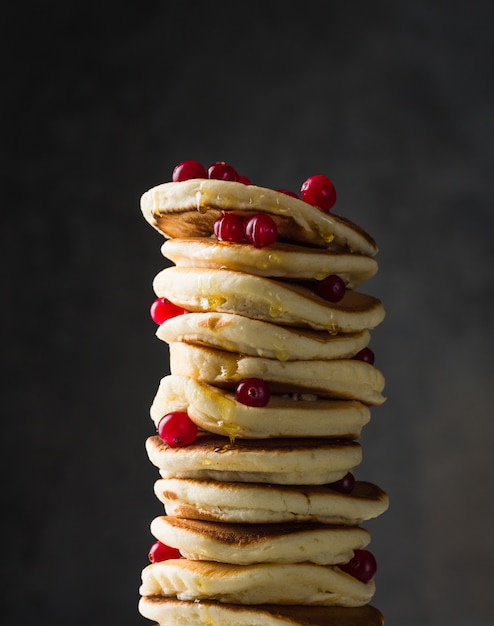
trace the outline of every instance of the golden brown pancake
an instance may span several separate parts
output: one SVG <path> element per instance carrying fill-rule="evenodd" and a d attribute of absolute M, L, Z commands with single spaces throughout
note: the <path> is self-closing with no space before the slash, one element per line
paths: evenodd
<path fill-rule="evenodd" d="M 388 497 L 385 492 L 373 484 L 358 480 L 351 494 L 339 493 L 327 485 L 314 486 L 273 485 L 236 482 L 219 482 L 172 478 L 156 480 L 154 491 L 157 497 L 164 505 L 166 514 L 184 518 L 223 522 L 248 523 L 320 522 L 330 524 L 358 525 L 383 513 L 388 507 Z"/>
<path fill-rule="evenodd" d="M 221 215 L 222 211 L 229 210 L 244 216 L 260 212 L 269 214 L 276 222 L 280 239 L 322 247 L 326 247 L 331 244 L 336 244 L 353 252 L 374 256 L 377 252 L 376 242 L 361 227 L 344 218 L 333 213 L 326 213 L 303 201 L 271 189 L 229 181 L 197 179 L 180 182 L 170 182 L 159 185 L 145 192 L 141 198 L 141 210 L 146 220 L 155 228 L 168 238 L 205 237 L 212 235 L 215 220 Z"/>
<path fill-rule="evenodd" d="M 145 596 L 140 599 L 139 610 L 147 618 L 156 622 L 161 626 L 352 626 L 382 626 L 384 622 L 382 614 L 375 608 L 370 605 L 359 607 L 336 607 L 281 605 L 248 605 L 228 604 L 211 601 L 190 602 L 159 596 Z"/>
<path fill-rule="evenodd" d="M 189 601 L 202 600 L 217 600 L 221 602 L 240 604 L 302 604 L 324 606 L 343 606 L 354 607 L 366 605 L 371 599 L 375 591 L 374 580 L 364 583 L 344 572 L 337 566 L 328 566 L 309 563 L 267 563 L 244 565 L 237 565 L 208 561 L 198 561 L 181 558 L 152 563 L 142 570 L 142 582 L 139 593 L 145 596 L 160 595 Z"/>
<path fill-rule="evenodd" d="M 370 409 L 359 401 L 343 400 L 318 399 L 314 396 L 306 394 L 272 395 L 266 407 L 251 407 L 236 401 L 234 393 L 185 376 L 169 375 L 162 379 L 150 410 L 151 417 L 157 427 L 163 415 L 172 411 L 186 411 L 191 419 L 203 430 L 233 439 L 240 438 L 267 439 L 265 438 L 304 437 L 336 438 L 359 439 L 363 426 L 370 420 Z"/>
<path fill-rule="evenodd" d="M 239 439 L 232 442 L 225 438 L 207 433 L 200 433 L 195 442 L 183 447 L 170 447 L 158 436 L 149 437 L 146 443 L 146 449 L 152 463 L 160 469 L 160 474 L 165 478 L 184 478 L 266 483 L 316 485 L 337 481 L 359 464 L 362 458 L 360 445 L 354 441 L 329 439 L 315 440 L 306 438 L 257 440 Z"/>
<path fill-rule="evenodd" d="M 340 276 L 348 288 L 353 289 L 374 275 L 378 267 L 375 259 L 365 255 L 339 251 L 331 251 L 315 248 L 311 248 L 280 242 L 260 248 L 250 245 L 219 241 L 213 238 L 198 238 L 178 239 L 166 240 L 161 249 L 163 255 L 178 266 L 224 268 L 260 276 L 300 280 L 321 280 L 332 274 Z"/>
<path fill-rule="evenodd" d="M 326 331 L 321 331 L 283 326 L 230 313 L 206 312 L 178 315 L 168 319 L 158 327 L 156 334 L 161 340 L 170 344 L 178 341 L 217 348 L 246 355 L 282 360 L 306 360 L 350 358 L 369 344 L 370 334 L 366 329 L 355 333 L 331 334 Z"/>
<path fill-rule="evenodd" d="M 179 267 L 173 266 L 164 269 L 157 274 L 153 282 L 153 287 L 157 296 L 164 297 L 188 311 L 197 312 L 211 311 L 233 313 L 282 325 L 302 327 L 328 331 L 333 334 L 341 332 L 358 332 L 376 327 L 385 317 L 383 305 L 377 298 L 348 289 L 340 302 L 332 303 L 318 296 L 309 289 L 280 281 L 224 269 Z"/>
<path fill-rule="evenodd" d="M 180 342 L 170 344 L 170 368 L 173 375 L 186 376 L 212 385 L 229 388 L 233 388 L 244 379 L 253 377 L 262 379 L 268 383 L 272 393 L 311 393 L 324 398 L 355 400 L 371 405 L 380 405 L 386 400 L 382 394 L 384 387 L 384 378 L 380 371 L 372 365 L 360 360 L 349 359 L 300 361 L 282 361 L 246 356 Z"/>
<path fill-rule="evenodd" d="M 350 561 L 354 554 L 354 550 L 366 548 L 370 540 L 369 532 L 363 528 L 347 526 L 336 526 L 319 523 L 247 524 L 210 522 L 180 518 L 172 516 L 161 516 L 154 519 L 151 524 L 151 531 L 155 538 L 167 545 L 178 549 L 183 557 L 194 560 L 208 560 L 234 564 L 311 562 L 322 565 L 334 565 Z"/>

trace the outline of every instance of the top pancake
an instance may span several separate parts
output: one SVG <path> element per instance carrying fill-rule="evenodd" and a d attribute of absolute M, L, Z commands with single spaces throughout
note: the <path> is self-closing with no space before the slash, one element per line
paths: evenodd
<path fill-rule="evenodd" d="M 154 227 L 168 238 L 199 237 L 207 237 L 212 234 L 214 221 L 220 216 L 222 211 L 229 210 L 242 214 L 263 212 L 270 215 L 277 223 L 279 239 L 326 248 L 331 243 L 336 244 L 352 252 L 373 256 L 377 253 L 376 243 L 362 228 L 342 217 L 327 213 L 301 200 L 271 189 L 229 181 L 201 179 L 193 179 L 180 182 L 170 182 L 159 185 L 147 191 L 141 198 L 141 210 L 146 220 Z"/>

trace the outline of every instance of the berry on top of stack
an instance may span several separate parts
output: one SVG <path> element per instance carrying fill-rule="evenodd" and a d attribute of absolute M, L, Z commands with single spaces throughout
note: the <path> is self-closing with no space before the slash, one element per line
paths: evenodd
<path fill-rule="evenodd" d="M 368 548 L 370 533 L 360 524 L 383 513 L 388 507 L 388 496 L 377 486 L 354 477 L 362 458 L 360 432 L 370 419 L 371 408 L 383 403 L 384 377 L 375 366 L 369 331 L 385 319 L 381 301 L 360 291 L 359 286 L 377 272 L 376 243 L 362 228 L 331 212 L 337 198 L 334 184 L 324 175 L 309 176 L 299 193 L 256 186 L 225 162 L 216 162 L 206 169 L 200 162 L 189 160 L 176 165 L 171 180 L 144 193 L 140 204 L 146 220 L 166 237 L 161 253 L 174 264 L 159 272 L 152 283 L 157 297 L 151 307 L 151 316 L 158 325 L 157 336 L 170 346 L 170 373 L 162 378 L 150 410 L 158 433 L 145 442 L 149 459 L 160 471 L 154 489 L 166 512 L 152 521 L 150 529 L 156 540 L 149 552 L 150 564 L 143 569 L 139 612 L 160 624 L 251 626 L 256 625 L 381 625 L 383 615 L 370 604 L 375 591 L 376 560 Z"/>

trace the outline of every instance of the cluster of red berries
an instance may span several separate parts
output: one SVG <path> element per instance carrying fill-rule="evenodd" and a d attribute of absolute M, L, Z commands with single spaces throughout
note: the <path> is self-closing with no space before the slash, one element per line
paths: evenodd
<path fill-rule="evenodd" d="M 172 174 L 172 182 L 180 182 L 196 178 L 212 179 L 239 182 L 249 185 L 252 182 L 246 177 L 241 175 L 230 165 L 222 161 L 215 162 L 206 169 L 199 161 L 193 160 L 185 160 L 176 165 Z M 302 185 L 300 191 L 300 198 L 307 203 L 317 207 L 325 212 L 329 212 L 336 202 L 336 191 L 333 183 L 329 178 L 321 174 L 317 174 L 306 179 Z M 289 190 L 283 189 L 278 189 L 277 191 L 296 198 L 299 198 L 298 194 Z"/>
<path fill-rule="evenodd" d="M 278 235 L 277 225 L 269 215 L 260 213 L 244 219 L 231 212 L 224 212 L 215 222 L 213 228 L 214 233 L 219 241 L 225 241 L 235 243 L 240 243 L 245 239 L 252 245 L 257 248 L 261 248 L 272 244 L 276 242 Z"/>
<path fill-rule="evenodd" d="M 239 182 L 246 184 L 251 184 L 250 180 L 246 177 L 238 174 L 234 167 L 222 161 L 215 162 L 206 169 L 201 163 L 195 160 L 185 160 L 176 165 L 172 174 L 172 182 L 180 182 L 196 178 L 211 179 Z"/>

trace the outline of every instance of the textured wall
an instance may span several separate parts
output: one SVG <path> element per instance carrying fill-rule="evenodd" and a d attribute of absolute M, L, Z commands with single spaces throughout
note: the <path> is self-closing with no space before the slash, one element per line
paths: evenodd
<path fill-rule="evenodd" d="M 333 179 L 340 194 L 335 211 L 364 225 L 380 242 L 380 272 L 367 287 L 385 301 L 388 317 L 372 337 L 378 366 L 386 375 L 388 403 L 376 410 L 364 436 L 364 462 L 359 475 L 373 480 L 390 492 L 391 510 L 369 525 L 379 565 L 375 602 L 392 626 L 406 623 L 471 624 L 494 621 L 491 589 L 494 579 L 492 448 L 494 247 L 491 175 L 494 143 L 493 48 L 494 4 L 486 0 L 440 2 L 247 2 L 233 13 L 233 3 L 15 3 L 2 9 L 4 154 L 1 252 L 3 356 L 2 427 L 2 578 L 0 622 L 6 624 L 142 624 L 136 610 L 138 581 L 151 540 L 147 525 L 161 510 L 151 491 L 156 475 L 142 447 L 152 427 L 147 412 L 160 376 L 167 373 L 166 347 L 154 337 L 154 326 L 148 317 L 152 278 L 163 265 L 159 250 L 161 239 L 139 216 L 139 195 L 151 186 L 169 179 L 174 164 L 185 158 L 228 161 L 259 184 L 297 189 L 308 174 L 325 173 Z"/>

